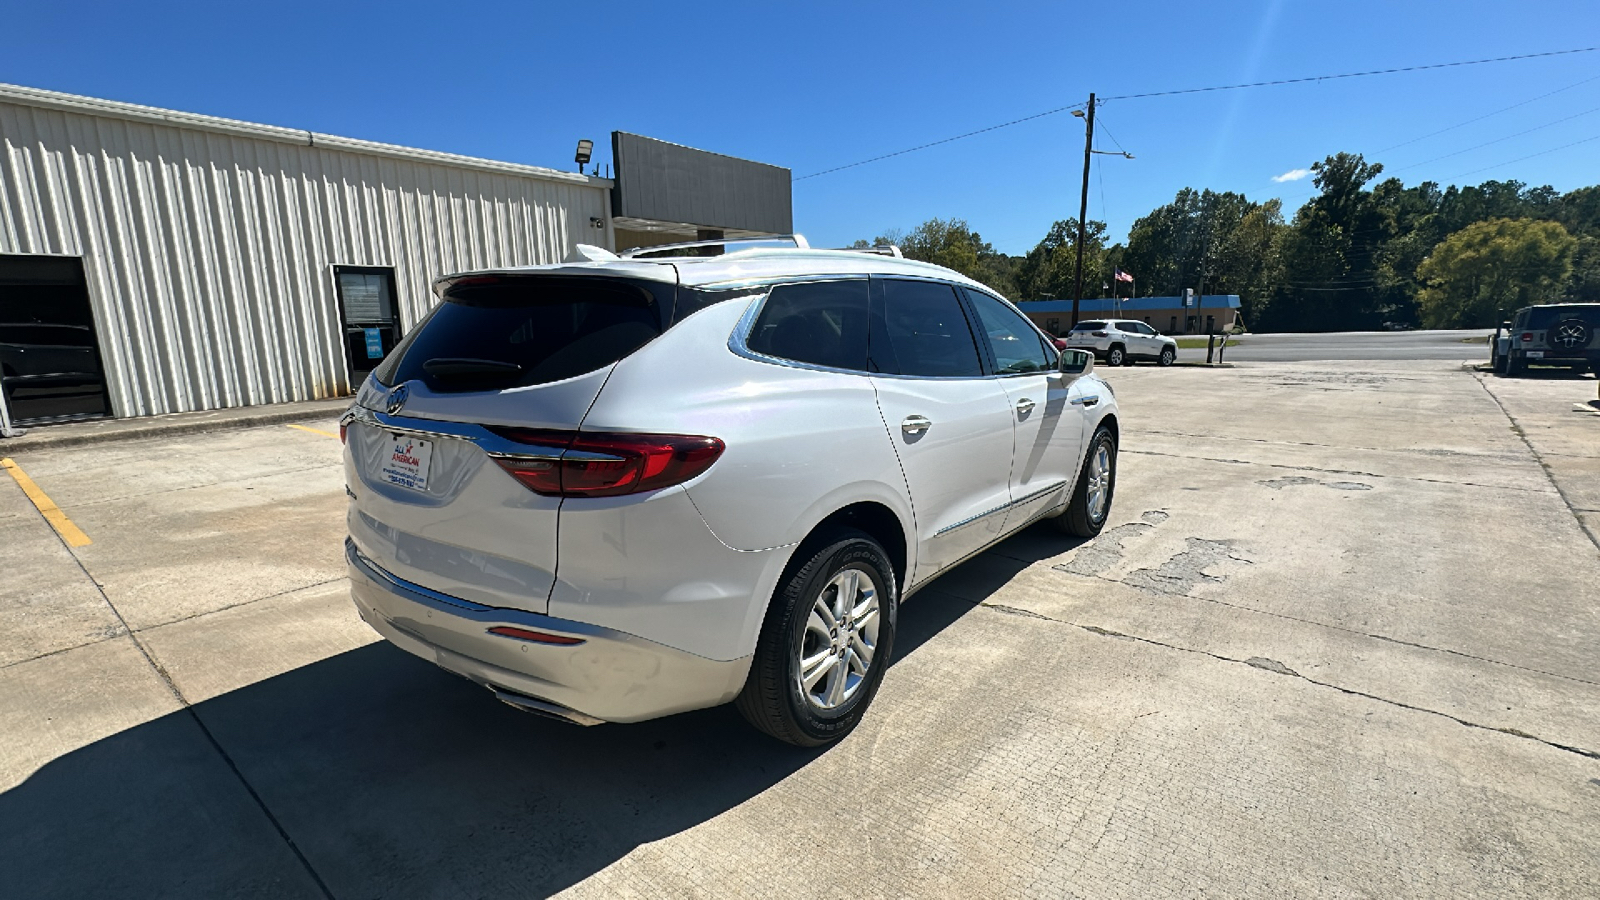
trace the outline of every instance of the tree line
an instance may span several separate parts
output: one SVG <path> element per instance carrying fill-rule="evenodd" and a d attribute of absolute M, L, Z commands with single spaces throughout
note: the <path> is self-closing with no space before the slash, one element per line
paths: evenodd
<path fill-rule="evenodd" d="M 1600 185 L 1564 192 L 1511 180 L 1443 188 L 1431 181 L 1408 187 L 1395 177 L 1379 180 L 1383 166 L 1341 151 L 1310 167 L 1317 193 L 1285 221 L 1280 200 L 1256 202 L 1239 193 L 1182 188 L 1172 201 L 1135 220 L 1126 242 L 1107 245 L 1105 223 L 1089 220 L 1084 245 L 1084 296 L 1099 297 L 1118 268 L 1133 274 L 1138 296 L 1173 296 L 1188 288 L 1240 296 L 1243 320 L 1255 331 L 1377 330 L 1386 327 L 1464 328 L 1493 326 L 1499 314 L 1536 302 L 1600 302 Z M 1079 224 L 1075 218 L 1056 221 L 1041 241 L 1023 257 L 999 253 L 962 219 L 933 219 L 908 232 L 892 230 L 869 243 L 897 243 L 906 257 L 946 265 L 1018 301 L 1072 298 Z"/>

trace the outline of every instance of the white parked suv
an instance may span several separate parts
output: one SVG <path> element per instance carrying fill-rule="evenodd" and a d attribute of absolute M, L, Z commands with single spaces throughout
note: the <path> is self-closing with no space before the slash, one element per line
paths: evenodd
<path fill-rule="evenodd" d="M 1067 347 L 1089 350 L 1112 367 L 1132 364 L 1139 359 L 1154 361 L 1163 366 L 1169 366 L 1176 360 L 1177 340 L 1161 334 L 1144 322 L 1129 320 L 1095 320 L 1078 322 L 1065 337 Z"/>
<path fill-rule="evenodd" d="M 795 745 L 825 744 L 851 730 L 869 704 L 892 653 L 899 604 L 940 573 L 1032 522 L 1048 518 L 1069 534 L 1091 537 L 1106 521 L 1116 484 L 1117 402 L 1086 352 L 1059 352 L 1015 307 L 953 271 L 892 256 L 806 249 L 741 249 L 714 257 L 623 258 L 582 247 L 590 262 L 457 274 L 435 284 L 440 303 L 368 378 L 342 423 L 349 502 L 347 554 L 355 604 L 366 621 L 392 643 L 486 687 L 514 706 L 580 723 L 631 722 L 734 701 L 753 725 Z"/>

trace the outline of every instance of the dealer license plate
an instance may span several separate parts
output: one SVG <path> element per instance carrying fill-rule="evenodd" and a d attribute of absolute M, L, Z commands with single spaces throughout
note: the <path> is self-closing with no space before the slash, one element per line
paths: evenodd
<path fill-rule="evenodd" d="M 431 459 L 432 441 L 402 435 L 391 435 L 391 443 L 381 468 L 381 476 L 389 483 L 419 491 L 426 491 Z"/>

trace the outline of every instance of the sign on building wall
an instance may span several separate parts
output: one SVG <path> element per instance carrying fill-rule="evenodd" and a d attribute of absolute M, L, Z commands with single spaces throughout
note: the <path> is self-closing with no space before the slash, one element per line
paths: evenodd
<path fill-rule="evenodd" d="M 612 132 L 616 185 L 613 194 L 613 216 L 666 222 L 691 224 L 706 228 L 785 234 L 793 231 L 790 169 L 708 152 L 624 132 Z"/>

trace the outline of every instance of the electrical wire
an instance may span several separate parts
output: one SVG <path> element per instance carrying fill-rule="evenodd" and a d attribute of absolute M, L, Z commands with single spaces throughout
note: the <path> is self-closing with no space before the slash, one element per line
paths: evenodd
<path fill-rule="evenodd" d="M 1520 132 L 1415 163 L 1389 170 L 1395 172 L 1403 171 L 1434 162 L 1456 156 L 1519 137 L 1578 118 L 1600 112 L 1600 106 L 1592 109 L 1526 129 Z"/>
<path fill-rule="evenodd" d="M 1065 106 L 958 135 L 848 164 L 793 178 L 792 181 L 800 181 L 899 156 L 1030 121 L 1059 113 L 1068 110 L 1081 109 L 1087 106 L 1086 101 L 1069 106 Z"/>
<path fill-rule="evenodd" d="M 1256 82 L 1148 92 L 1099 98 L 1097 103 L 1306 83 L 1498 63 L 1585 53 L 1600 50 L 1600 45 L 1582 48 L 1440 63 Z M 793 178 L 797 182 L 892 158 L 1068 111 L 1087 107 L 1085 102 L 1056 108 L 984 128 Z"/>
<path fill-rule="evenodd" d="M 1600 133 L 1593 136 L 1549 149 L 1520 157 L 1451 176 L 1443 180 L 1449 180 L 1460 178 L 1507 165 L 1556 152 L 1575 146 L 1592 142 L 1600 139 Z"/>
<path fill-rule="evenodd" d="M 1374 155 L 1383 153 L 1437 136 L 1456 129 L 1532 103 L 1600 79 L 1600 74 L 1543 94 L 1539 95 L 1436 131 L 1374 151 Z"/>

